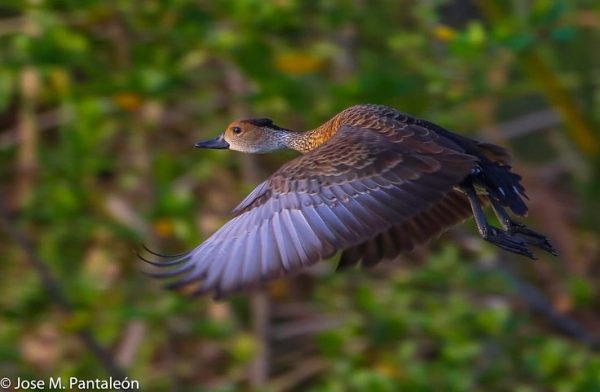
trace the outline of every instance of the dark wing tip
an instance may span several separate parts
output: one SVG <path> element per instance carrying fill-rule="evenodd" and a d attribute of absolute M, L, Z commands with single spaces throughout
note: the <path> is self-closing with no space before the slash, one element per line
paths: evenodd
<path fill-rule="evenodd" d="M 154 261 L 150 260 L 143 256 L 138 252 L 136 253 L 138 258 L 148 264 L 158 267 L 167 267 L 176 265 L 181 263 L 186 260 L 190 258 L 190 252 L 184 252 L 182 253 L 169 255 L 165 254 L 161 254 L 151 250 L 144 244 L 142 246 L 147 252 L 151 254 L 159 257 L 163 259 L 159 261 Z"/>
<path fill-rule="evenodd" d="M 163 260 L 154 261 L 137 252 L 137 257 L 145 263 L 158 268 L 146 269 L 141 270 L 143 273 L 153 278 L 168 281 L 161 286 L 166 290 L 179 292 L 191 298 L 196 298 L 214 291 L 214 299 L 219 300 L 228 296 L 232 292 L 222 290 L 220 287 L 212 285 L 205 285 L 204 282 L 207 276 L 206 272 L 200 273 L 194 271 L 194 264 L 191 251 L 174 254 L 162 254 L 149 249 L 146 245 L 142 245 L 142 248 L 151 254 L 159 257 Z"/>
<path fill-rule="evenodd" d="M 158 253 L 150 249 L 144 244 L 142 244 L 142 248 L 148 252 L 149 253 L 153 255 L 165 258 L 174 258 L 183 256 L 189 254 L 189 250 L 188 252 L 182 252 L 177 254 L 173 254 L 169 255 L 170 254 L 164 254 Z"/>
<path fill-rule="evenodd" d="M 161 279 L 166 279 L 184 274 L 193 268 L 193 264 L 189 262 L 191 256 L 191 252 L 185 252 L 171 255 L 161 254 L 149 249 L 146 245 L 142 244 L 142 248 L 151 254 L 159 257 L 163 260 L 154 261 L 147 258 L 137 251 L 137 257 L 145 263 L 157 268 L 153 270 L 146 269 L 142 269 L 143 273 L 154 278 Z"/>

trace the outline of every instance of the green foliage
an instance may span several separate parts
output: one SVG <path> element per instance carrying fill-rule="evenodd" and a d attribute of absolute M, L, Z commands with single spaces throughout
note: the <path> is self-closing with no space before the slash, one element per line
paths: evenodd
<path fill-rule="evenodd" d="M 553 235 L 570 259 L 518 264 L 517 275 L 545 292 L 559 309 L 592 330 L 598 325 L 598 253 L 600 161 L 592 145 L 600 128 L 600 62 L 600 8 L 589 0 L 513 2 L 412 1 L 188 0 L 110 1 L 4 1 L 0 8 L 0 202 L 11 211 L 76 308 L 71 315 L 60 314 L 18 247 L 2 232 L 0 239 L 0 376 L 36 379 L 52 377 L 106 378 L 95 357 L 82 346 L 75 333 L 90 327 L 105 346 L 124 357 L 126 342 L 137 342 L 122 367 L 147 390 L 248 390 L 247 368 L 265 343 L 252 333 L 253 307 L 244 295 L 218 305 L 209 299 L 190 300 L 176 293 L 166 292 L 142 274 L 134 253 L 141 242 L 175 252 L 193 247 L 228 218 L 227 212 L 260 180 L 292 155 L 261 157 L 251 165 L 233 153 L 194 151 L 195 140 L 213 136 L 237 115 L 270 116 L 280 125 L 308 130 L 346 106 L 361 102 L 384 103 L 467 134 L 487 128 L 484 137 L 514 147 L 517 171 L 523 172 L 535 204 L 530 219 Z M 321 368 L 288 387 L 299 390 L 331 391 L 516 390 L 595 391 L 600 387 L 600 356 L 575 339 L 564 337 L 549 321 L 531 312 L 502 272 L 490 266 L 491 249 L 445 245 L 444 239 L 434 242 L 433 251 L 417 253 L 379 271 L 321 272 L 277 283 L 271 291 L 273 309 L 307 307 L 306 321 L 315 316 L 339 318 L 341 325 L 287 340 L 273 337 L 271 376 L 267 388 L 277 389 L 293 371 L 317 362 Z M 551 106 L 563 115 L 564 121 L 509 139 L 491 127 Z M 531 57 L 541 62 L 569 99 L 540 84 Z M 292 321 L 276 313 L 270 321 L 280 330 Z M 582 108 L 582 123 L 568 113 L 571 107 Z M 457 237 L 470 236 L 463 227 Z"/>
<path fill-rule="evenodd" d="M 435 390 L 439 389 L 460 391 L 481 388 L 499 390 L 537 390 L 541 385 L 552 386 L 560 385 L 568 390 L 584 390 L 594 384 L 588 372 L 596 367 L 597 357 L 584 347 L 574 346 L 563 338 L 533 334 L 527 331 L 534 320 L 511 310 L 511 306 L 504 295 L 509 289 L 506 283 L 499 282 L 497 269 L 473 268 L 463 262 L 455 247 L 449 248 L 429 259 L 428 264 L 417 271 L 396 270 L 394 274 L 380 277 L 381 281 L 373 283 L 373 277 L 361 279 L 352 301 L 343 306 L 340 312 L 351 320 L 345 327 L 323 333 L 319 338 L 320 351 L 332 362 L 333 377 L 325 379 L 314 389 L 320 391 L 355 390 Z M 339 288 L 327 286 L 322 289 L 321 297 L 326 298 L 336 294 Z M 352 342 L 366 340 L 369 344 L 356 353 Z"/>

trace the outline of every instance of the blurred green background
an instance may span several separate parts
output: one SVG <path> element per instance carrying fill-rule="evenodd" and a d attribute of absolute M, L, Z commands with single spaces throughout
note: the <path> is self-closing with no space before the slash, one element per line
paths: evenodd
<path fill-rule="evenodd" d="M 91 335 L 113 356 L 108 360 L 147 390 L 195 391 L 199 390 L 428 391 L 600 391 L 600 173 L 600 3 L 593 0 L 469 1 L 465 0 L 389 1 L 214 0 L 78 1 L 5 0 L 0 3 L 0 204 L 3 210 L 0 245 L 0 377 L 43 379 L 53 376 L 107 379 L 107 369 L 89 347 Z M 471 221 L 395 262 L 371 270 L 333 274 L 334 260 L 295 277 L 274 282 L 266 291 L 214 303 L 209 297 L 191 301 L 183 295 L 162 290 L 159 283 L 143 275 L 135 254 L 142 242 L 169 253 L 190 249 L 226 221 L 230 211 L 255 184 L 295 155 L 291 152 L 250 158 L 234 152 L 194 150 L 193 142 L 220 133 L 234 117 L 269 117 L 282 126 L 301 130 L 314 127 L 349 105 L 369 102 L 386 104 L 468 135 L 509 146 L 531 198 L 529 223 L 553 239 L 562 255 L 533 262 L 483 244 Z M 36 255 L 49 270 L 70 303 L 67 310 L 44 287 L 31 259 Z"/>

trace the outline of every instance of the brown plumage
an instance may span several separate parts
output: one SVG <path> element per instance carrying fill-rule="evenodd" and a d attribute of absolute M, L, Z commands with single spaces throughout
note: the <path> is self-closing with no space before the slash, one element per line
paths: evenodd
<path fill-rule="evenodd" d="M 175 288 L 196 281 L 201 281 L 197 294 L 212 292 L 218 297 L 303 268 L 342 251 L 339 268 L 359 264 L 371 266 L 385 259 L 391 259 L 437 236 L 445 230 L 474 214 L 479 230 L 485 239 L 506 250 L 533 258 L 527 245 L 533 245 L 555 254 L 555 250 L 545 237 L 512 220 L 506 212 L 506 207 L 518 215 L 526 215 L 527 208 L 523 201 L 524 193 L 519 176 L 511 172 L 509 157 L 503 148 L 457 135 L 427 121 L 416 119 L 388 107 L 377 105 L 357 105 L 344 110 L 313 131 L 299 132 L 281 128 L 268 119 L 235 120 L 218 138 L 196 144 L 202 148 L 225 148 L 252 153 L 262 153 L 284 148 L 294 149 L 304 154 L 284 165 L 246 197 L 234 211 L 234 217 L 203 243 L 188 253 L 159 262 L 147 262 L 170 269 L 153 274 L 159 277 L 179 277 L 168 287 Z M 481 209 L 482 202 L 490 202 L 505 230 L 489 226 Z"/>

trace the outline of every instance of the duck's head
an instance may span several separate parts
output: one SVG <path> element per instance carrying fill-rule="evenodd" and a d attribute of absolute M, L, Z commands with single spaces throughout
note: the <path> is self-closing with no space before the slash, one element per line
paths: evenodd
<path fill-rule="evenodd" d="M 213 139 L 198 142 L 195 146 L 199 148 L 226 149 L 249 153 L 265 153 L 287 147 L 292 131 L 280 127 L 276 125 L 269 119 L 264 118 L 262 119 L 252 119 L 238 120 L 231 123 L 222 134 Z"/>

